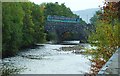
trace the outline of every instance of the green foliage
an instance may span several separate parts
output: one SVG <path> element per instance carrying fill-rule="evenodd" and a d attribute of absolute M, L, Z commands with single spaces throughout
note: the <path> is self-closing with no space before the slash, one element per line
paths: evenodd
<path fill-rule="evenodd" d="M 95 16 L 91 19 L 91 21 L 95 26 L 96 30 L 95 28 L 96 31 L 92 33 L 92 34 L 89 38 L 90 43 L 94 43 L 94 46 L 95 44 L 98 48 L 96 52 L 95 54 L 94 52 L 94 56 L 97 58 L 102 58 L 106 60 L 108 60 L 113 54 L 116 50 L 116 49 L 120 47 L 119 40 L 120 42 L 120 36 L 119 32 L 120 34 L 119 28 L 120 30 L 120 24 L 119 20 L 120 20 L 118 15 L 120 12 L 118 8 L 119 8 L 120 8 L 119 6 L 120 4 L 120 2 L 105 2 L 105 6 L 103 6 L 102 10 L 100 10 L 104 12 L 97 12 Z"/>
<path fill-rule="evenodd" d="M 93 25 L 96 25 L 98 23 L 96 22 L 100 22 L 99 21 L 101 18 L 102 17 L 98 15 L 102 13 L 102 11 L 100 10 L 98 11 L 97 11 L 95 15 L 90 19 L 90 23 Z"/>
<path fill-rule="evenodd" d="M 31 7 L 31 3 L 25 2 L 27 3 L 22 3 L 22 7 L 25 13 L 25 15 L 23 21 L 23 45 L 28 46 L 29 44 L 33 44 L 34 43 L 33 39 L 34 31 L 34 25 L 32 19 L 31 12 L 32 14 Z"/>
<path fill-rule="evenodd" d="M 17 67 L 13 65 L 7 64 L 6 64 L 2 65 L 2 67 L 0 68 L 1 70 L 0 69 L 1 76 L 17 76 L 15 75 L 20 73 L 20 72 L 25 70 L 25 68 L 19 67 Z"/>
<path fill-rule="evenodd" d="M 44 3 L 40 5 L 37 5 L 33 3 L 29 2 L 11 2 L 3 2 L 2 5 L 2 19 L 3 17 L 2 28 L 3 38 L 2 45 L 3 43 L 2 49 L 3 53 L 3 57 L 6 56 L 11 56 L 15 54 L 19 50 L 22 48 L 38 43 L 42 43 L 45 42 L 46 38 L 46 33 L 44 33 L 44 28 L 46 17 L 49 15 L 53 15 L 69 17 L 78 17 L 77 15 L 73 14 L 71 10 L 64 5 L 64 3 L 60 5 L 57 3 Z M 51 39 L 54 39 L 53 36 L 58 37 L 54 34 L 50 34 L 52 35 L 47 35 L 47 37 L 51 36 Z M 85 24 L 85 22 L 80 19 L 82 24 Z"/>
<path fill-rule="evenodd" d="M 3 20 L 2 28 L 3 40 L 3 44 L 2 42 L 3 46 L 2 49 L 3 47 L 3 52 L 7 50 L 10 54 L 11 51 L 11 53 L 15 53 L 16 51 L 14 50 L 19 50 L 17 49 L 21 46 L 22 42 L 21 43 L 22 39 L 22 33 L 23 35 L 22 30 L 23 24 L 22 20 L 23 20 L 24 13 L 21 6 L 17 3 L 3 3 L 3 8 L 2 6 L 3 10 L 2 9 L 3 13 L 2 15 L 3 17 L 2 21 Z"/>
<path fill-rule="evenodd" d="M 86 22 L 81 19 L 83 18 L 80 18 L 80 24 L 85 26 L 86 25 L 88 24 Z"/>
<path fill-rule="evenodd" d="M 45 6 L 45 16 L 50 15 L 64 16 L 67 17 L 79 17 L 77 15 L 73 14 L 71 10 L 69 9 L 71 8 L 67 8 L 63 2 L 60 6 L 58 3 L 47 3 Z"/>
<path fill-rule="evenodd" d="M 75 14 L 74 15 L 70 8 L 66 7 L 64 3 L 63 2 L 60 6 L 57 2 L 55 3 L 46 3 L 48 4 L 44 3 L 40 5 L 44 6 L 44 12 L 45 18 L 49 15 L 53 15 L 51 16 L 55 15 L 58 16 L 62 16 L 74 18 L 79 18 L 79 16 Z M 87 23 L 80 18 L 80 24 L 86 25 L 85 24 Z"/>
<path fill-rule="evenodd" d="M 44 41 L 45 41 L 44 25 L 43 14 L 44 16 L 43 12 L 41 12 L 40 6 L 29 2 L 24 3 L 22 2 L 23 3 L 15 2 L 17 3 L 13 2 L 6 2 L 2 4 L 2 16 L 3 20 L 2 27 L 3 40 L 2 45 L 3 43 L 2 49 L 3 53 L 3 57 L 6 56 L 10 56 L 14 55 L 17 51 L 23 47 L 32 45 L 36 43 L 40 43 Z"/>
<path fill-rule="evenodd" d="M 73 12 L 69 9 L 71 8 L 66 7 L 64 3 L 60 4 L 59 5 L 56 1 L 56 3 L 46 3 L 48 4 L 44 3 L 41 5 L 44 6 L 44 11 L 45 19 L 48 20 L 46 19 L 48 15 L 54 16 L 54 15 L 58 16 L 62 16 L 74 18 L 79 18 L 79 15 L 78 17 L 75 13 L 74 15 Z M 47 35 L 47 40 L 53 39 L 51 40 L 55 39 L 55 40 L 59 38 L 59 40 L 60 41 L 63 39 L 60 39 L 60 37 L 56 36 L 54 36 L 58 38 L 53 38 L 52 35 L 51 33 L 46 33 L 51 35 Z M 64 36 L 63 38 L 64 41 L 64 37 L 67 41 L 68 39 L 71 40 L 71 38 L 77 35 L 77 34 L 73 36 L 71 35 L 73 34 L 68 34 L 71 36 Z M 80 24 L 84 26 L 85 25 L 86 25 L 85 21 L 84 21 L 80 18 Z M 50 38 L 51 36 L 52 38 Z M 82 26 L 81 25 L 81 27 L 82 27 Z"/>
<path fill-rule="evenodd" d="M 47 40 L 50 41 L 57 42 L 58 37 L 57 36 L 56 32 L 51 32 L 47 34 Z"/>
<path fill-rule="evenodd" d="M 96 32 L 94 32 L 89 38 L 89 40 L 92 44 L 94 41 L 94 45 L 97 46 L 98 46 L 97 53 L 96 51 L 95 56 L 102 58 L 105 58 L 103 59 L 107 60 L 112 56 L 110 55 L 114 55 L 113 54 L 120 45 L 118 42 L 120 41 L 119 38 L 120 40 L 120 36 L 118 30 L 119 28 L 120 30 L 120 22 L 116 21 L 114 26 L 111 24 L 104 23 L 100 23 L 96 25 Z"/>
<path fill-rule="evenodd" d="M 43 7 L 35 4 L 33 4 L 32 11 L 33 23 L 35 24 L 34 29 L 35 29 L 34 32 L 35 30 L 34 37 L 35 37 L 34 40 L 35 43 L 42 42 L 44 42 L 46 38 L 45 37 L 46 34 L 44 32 L 44 26 L 43 26 L 45 22 L 44 17 L 44 10 L 41 8 Z"/>

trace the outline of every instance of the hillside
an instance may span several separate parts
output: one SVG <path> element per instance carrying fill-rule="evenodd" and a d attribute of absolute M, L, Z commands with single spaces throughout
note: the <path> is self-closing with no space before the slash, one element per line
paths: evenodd
<path fill-rule="evenodd" d="M 90 8 L 92 9 L 87 9 L 83 10 L 73 11 L 73 13 L 79 15 L 81 19 L 82 18 L 86 23 L 90 23 L 89 19 L 92 17 L 94 16 L 92 15 L 96 14 L 94 13 L 100 9 L 98 8 Z"/>

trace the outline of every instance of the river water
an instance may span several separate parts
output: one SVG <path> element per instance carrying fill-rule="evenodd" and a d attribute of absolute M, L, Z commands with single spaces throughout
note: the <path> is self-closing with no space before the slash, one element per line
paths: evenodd
<path fill-rule="evenodd" d="M 56 44 L 58 45 L 50 44 L 41 44 L 43 45 L 36 48 L 28 49 L 26 49 L 28 50 L 23 52 L 17 53 L 19 54 L 14 57 L 6 58 L 5 57 L 2 61 L 5 67 L 5 65 L 12 65 L 13 65 L 13 66 L 18 68 L 22 68 L 22 70 L 18 73 L 23 74 L 84 74 L 89 72 L 90 71 L 91 63 L 88 58 L 84 55 L 80 54 L 75 54 L 71 52 L 73 51 L 66 51 L 58 50 L 62 47 L 76 46 L 74 45 L 64 45 Z"/>

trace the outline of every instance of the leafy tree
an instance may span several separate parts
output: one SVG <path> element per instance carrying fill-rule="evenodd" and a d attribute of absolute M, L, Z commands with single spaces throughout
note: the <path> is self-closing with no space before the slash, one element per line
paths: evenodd
<path fill-rule="evenodd" d="M 73 14 L 73 12 L 69 9 L 71 8 L 67 8 L 64 4 L 63 2 L 60 6 L 58 3 L 47 3 L 45 6 L 45 16 L 52 15 L 62 16 L 69 17 L 79 17 L 77 15 Z"/>
<path fill-rule="evenodd" d="M 43 6 L 41 6 L 34 4 L 33 3 L 32 12 L 32 16 L 33 22 L 35 26 L 34 27 L 35 31 L 34 35 L 35 39 L 34 37 L 35 40 L 34 41 L 35 43 L 44 42 L 45 40 L 44 26 L 45 23 L 44 18 L 44 11 L 42 7 Z"/>
<path fill-rule="evenodd" d="M 111 57 L 118 47 L 120 47 L 119 40 L 120 42 L 119 38 L 120 40 L 120 34 L 119 36 L 120 31 L 117 29 L 120 29 L 120 22 L 117 20 L 119 19 L 117 15 L 119 13 L 117 8 L 119 7 L 116 5 L 120 4 L 118 1 L 118 3 L 110 2 L 108 4 L 107 2 L 103 8 L 103 12 L 102 12 L 98 14 L 98 18 L 96 17 L 93 18 L 95 19 L 90 19 L 94 21 L 91 23 L 95 24 L 96 29 L 94 33 L 93 31 L 93 33 L 89 38 L 89 39 L 92 44 L 93 41 L 95 45 L 99 47 L 98 48 L 96 52 L 95 54 L 94 52 L 94 56 L 97 58 L 104 58 L 106 61 Z M 97 22 L 96 20 L 95 18 L 97 18 Z M 116 11 L 116 12 L 113 11 L 117 10 Z"/>
<path fill-rule="evenodd" d="M 25 13 L 25 15 L 23 21 L 23 45 L 25 46 L 29 46 L 29 45 L 34 43 L 34 36 L 33 36 L 35 31 L 34 28 L 34 22 L 33 24 L 31 13 L 32 13 L 31 8 L 32 8 L 32 4 L 28 2 L 24 3 L 22 3 L 22 7 Z"/>
<path fill-rule="evenodd" d="M 3 14 L 2 15 L 3 20 L 2 18 L 3 22 L 2 27 L 3 40 L 2 45 L 3 43 L 2 51 L 3 49 L 3 55 L 4 55 L 4 51 L 6 51 L 5 53 L 8 52 L 6 53 L 11 55 L 17 51 L 15 50 L 19 50 L 17 49 L 21 46 L 22 42 L 21 44 L 22 38 L 22 34 L 23 36 L 22 30 L 23 24 L 22 20 L 23 20 L 24 13 L 20 5 L 18 4 L 20 3 L 11 3 L 13 2 L 9 3 L 5 2 L 4 4 L 3 2 L 2 11 Z"/>
<path fill-rule="evenodd" d="M 3 43 L 2 49 L 3 57 L 9 56 L 13 56 L 16 53 L 22 48 L 27 46 L 27 47 L 37 43 L 41 43 L 41 42 L 45 41 L 44 24 L 45 20 L 44 19 L 44 13 L 41 7 L 38 5 L 28 2 L 25 3 L 21 2 L 22 3 L 16 2 L 6 2 L 2 4 L 2 19 L 3 17 L 2 30 L 3 37 L 2 40 L 3 38 L 2 45 Z"/>
<path fill-rule="evenodd" d="M 100 14 L 103 12 L 100 10 L 98 11 L 97 11 L 95 15 L 90 19 L 90 23 L 93 25 L 97 25 L 95 24 L 99 23 L 99 21 L 101 18 Z"/>

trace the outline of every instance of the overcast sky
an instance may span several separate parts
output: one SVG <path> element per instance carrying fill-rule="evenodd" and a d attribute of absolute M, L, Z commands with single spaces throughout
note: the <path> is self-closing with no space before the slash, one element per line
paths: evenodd
<path fill-rule="evenodd" d="M 58 2 L 59 4 L 64 3 L 65 3 L 65 5 L 71 9 L 73 11 L 82 10 L 92 8 L 98 8 L 99 5 L 102 5 L 104 0 L 31 0 L 29 1 L 33 2 L 37 4 L 40 4 L 44 2 L 54 2 L 52 3 Z"/>

